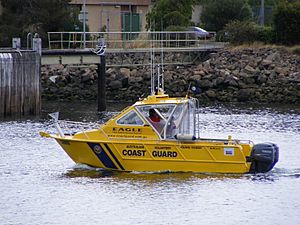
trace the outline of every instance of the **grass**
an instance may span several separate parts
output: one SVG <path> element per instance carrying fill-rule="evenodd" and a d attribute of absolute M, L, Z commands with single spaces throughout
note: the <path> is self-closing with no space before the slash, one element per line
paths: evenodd
<path fill-rule="evenodd" d="M 270 44 L 265 44 L 261 42 L 254 42 L 256 43 L 237 45 L 230 45 L 226 48 L 234 51 L 240 51 L 242 50 L 251 48 L 252 49 L 273 49 L 282 50 L 291 53 L 295 54 L 300 55 L 300 45 L 289 46 Z"/>

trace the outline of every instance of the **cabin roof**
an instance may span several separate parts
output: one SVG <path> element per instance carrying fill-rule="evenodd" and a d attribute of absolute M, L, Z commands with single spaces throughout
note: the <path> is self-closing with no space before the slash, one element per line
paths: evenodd
<path fill-rule="evenodd" d="M 140 105 L 157 104 L 177 104 L 184 103 L 188 101 L 188 98 L 184 97 L 174 97 L 170 98 L 169 95 L 163 94 L 161 95 L 150 95 L 146 98 L 143 99 L 139 101 L 134 104 L 135 106 Z"/>

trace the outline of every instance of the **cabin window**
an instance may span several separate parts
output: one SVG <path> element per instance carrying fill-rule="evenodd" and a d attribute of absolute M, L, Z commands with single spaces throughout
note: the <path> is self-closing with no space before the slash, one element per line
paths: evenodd
<path fill-rule="evenodd" d="M 166 127 L 172 127 L 167 125 L 169 124 L 169 119 L 173 112 L 176 105 L 174 104 L 160 104 L 158 105 L 153 105 L 137 106 L 138 110 L 154 129 L 162 138 L 165 138 L 165 133 Z"/>
<path fill-rule="evenodd" d="M 122 117 L 121 118 L 117 120 L 117 124 L 124 125 L 143 125 L 144 123 L 142 119 L 140 117 L 136 112 L 137 111 L 132 110 L 130 111 Z"/>

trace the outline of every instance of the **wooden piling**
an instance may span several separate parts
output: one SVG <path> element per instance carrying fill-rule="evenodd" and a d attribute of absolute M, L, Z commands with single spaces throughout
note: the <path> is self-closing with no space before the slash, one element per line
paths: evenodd
<path fill-rule="evenodd" d="M 30 115 L 39 115 L 41 110 L 40 80 L 40 71 L 41 59 L 39 54 L 33 51 L 5 51 L 7 52 L 0 51 L 0 118 L 12 116 L 14 117 L 18 117 Z"/>
<path fill-rule="evenodd" d="M 99 112 L 107 110 L 106 109 L 106 80 L 105 76 L 106 70 L 106 65 L 105 56 L 103 55 L 100 56 L 101 62 L 98 66 L 97 73 L 98 71 L 98 110 Z"/>

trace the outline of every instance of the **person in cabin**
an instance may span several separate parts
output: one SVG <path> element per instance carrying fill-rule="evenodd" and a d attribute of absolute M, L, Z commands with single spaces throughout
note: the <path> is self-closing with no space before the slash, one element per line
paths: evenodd
<path fill-rule="evenodd" d="M 161 119 L 157 112 L 156 113 L 155 109 L 151 108 L 149 111 L 149 117 L 152 122 L 160 122 Z"/>
<path fill-rule="evenodd" d="M 149 119 L 154 128 L 155 128 L 160 134 L 164 126 L 164 122 L 163 120 L 156 111 L 155 109 L 151 108 L 149 111 Z"/>

